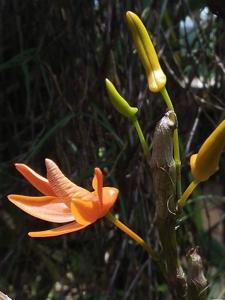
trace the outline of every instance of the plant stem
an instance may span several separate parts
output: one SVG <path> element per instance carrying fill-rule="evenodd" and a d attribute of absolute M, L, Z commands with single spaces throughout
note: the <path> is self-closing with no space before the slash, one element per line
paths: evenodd
<path fill-rule="evenodd" d="M 191 194 L 197 186 L 199 183 L 199 181 L 195 181 L 195 180 L 191 182 L 185 191 L 180 198 L 177 203 L 178 203 L 178 207 L 183 207 L 185 205 L 186 201 Z"/>
<path fill-rule="evenodd" d="M 176 174 L 177 179 L 176 183 L 177 197 L 180 198 L 182 193 L 181 182 L 181 164 L 180 157 L 179 142 L 178 129 L 175 129 L 174 131 L 173 138 L 174 156 L 174 158 L 176 166 Z M 166 104 L 168 109 L 174 111 L 174 108 L 171 100 L 167 91 L 165 87 L 161 90 L 161 92 L 162 96 Z"/>
<path fill-rule="evenodd" d="M 173 137 L 174 153 L 174 158 L 176 166 L 177 180 L 177 195 L 178 199 L 180 197 L 182 193 L 181 182 L 181 162 L 180 158 L 179 141 L 178 131 L 177 127 L 174 131 Z"/>
<path fill-rule="evenodd" d="M 138 235 L 134 232 L 128 227 L 124 224 L 112 214 L 109 212 L 106 216 L 107 219 L 122 231 L 126 234 L 138 244 L 146 251 L 147 251 L 150 257 L 155 261 L 159 261 L 159 256 L 150 245 L 149 245 Z"/>
<path fill-rule="evenodd" d="M 162 248 L 162 254 L 166 267 L 167 281 L 171 291 L 173 293 L 174 299 L 179 300 L 187 299 L 183 296 L 186 295 L 186 279 L 178 257 L 178 247 L 176 235 L 176 214 L 174 213 L 176 209 L 177 196 L 175 183 L 177 178 L 176 167 L 174 159 L 174 151 L 172 134 L 176 125 L 176 118 L 173 110 L 166 113 L 157 124 L 155 130 L 153 137 L 153 145 L 152 154 L 150 162 L 150 166 L 152 175 L 153 188 L 153 192 L 155 204 L 156 218 L 156 223 Z"/>
<path fill-rule="evenodd" d="M 166 89 L 166 87 L 162 87 L 164 88 L 160 91 L 162 95 L 167 107 L 169 110 L 173 110 L 174 112 L 174 108 L 172 102 Z"/>
<path fill-rule="evenodd" d="M 149 153 L 149 148 L 146 141 L 139 123 L 136 117 L 135 116 L 132 120 L 132 123 L 136 130 L 142 147 L 143 151 L 145 156 L 147 157 Z"/>

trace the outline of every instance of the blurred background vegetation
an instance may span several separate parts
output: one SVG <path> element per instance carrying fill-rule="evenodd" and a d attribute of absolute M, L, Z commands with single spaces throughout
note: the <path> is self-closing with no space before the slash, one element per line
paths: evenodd
<path fill-rule="evenodd" d="M 144 252 L 104 219 L 78 233 L 47 239 L 30 239 L 26 232 L 51 228 L 53 224 L 37 220 L 20 211 L 6 200 L 6 195 L 12 193 L 35 195 L 36 191 L 15 171 L 13 163 L 24 162 L 45 176 L 44 158 L 51 158 L 59 165 L 65 174 L 75 182 L 85 187 L 90 187 L 93 168 L 99 165 L 104 171 L 106 184 L 120 188 L 120 196 L 113 210 L 122 220 L 158 249 L 157 234 L 154 224 L 154 204 L 151 197 L 151 177 L 136 136 L 129 123 L 114 111 L 106 95 L 104 78 L 108 77 L 131 104 L 139 107 L 139 119 L 146 137 L 150 141 L 156 124 L 166 110 L 160 95 L 147 92 L 144 72 L 135 53 L 125 21 L 125 12 L 130 9 L 140 15 L 151 34 L 168 80 L 167 87 L 175 106 L 179 122 L 182 156 L 183 187 L 187 186 L 189 178 L 188 157 L 194 153 L 219 121 L 225 117 L 225 42 L 225 17 L 223 1 L 196 1 L 180 0 L 176 1 L 136 0 L 127 1 L 69 0 L 42 1 L 38 0 L 0 0 L 0 137 L 0 289 L 14 299 L 50 300 L 69 299 L 111 300 L 116 299 L 170 299 L 167 287 L 154 265 Z M 210 298 L 224 298 L 225 290 L 225 197 L 225 161 L 222 157 L 221 170 L 206 183 L 202 184 L 189 202 L 179 228 L 180 254 L 185 267 L 185 255 L 190 247 L 198 245 L 203 258 L 207 277 L 210 283 Z"/>

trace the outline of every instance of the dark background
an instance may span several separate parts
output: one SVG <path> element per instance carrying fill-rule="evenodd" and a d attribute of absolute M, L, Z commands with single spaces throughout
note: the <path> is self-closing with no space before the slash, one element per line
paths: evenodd
<path fill-rule="evenodd" d="M 207 136 L 225 116 L 225 42 L 224 1 L 98 1 L 78 0 L 74 1 L 26 0 L 0 0 L 0 197 L 0 290 L 6 293 L 13 299 L 55 299 L 94 299 L 170 299 L 168 289 L 152 263 L 142 249 L 128 240 L 125 235 L 103 219 L 83 231 L 59 237 L 46 239 L 30 239 L 26 232 L 51 228 L 54 224 L 37 220 L 25 214 L 7 201 L 6 195 L 13 193 L 32 195 L 38 194 L 14 169 L 14 162 L 24 162 L 45 176 L 44 158 L 48 157 L 54 160 L 71 180 L 89 189 L 94 166 L 99 166 L 105 173 L 105 184 L 120 188 L 120 196 L 113 210 L 122 220 L 159 250 L 154 222 L 154 204 L 151 197 L 151 182 L 149 168 L 144 159 L 137 138 L 128 121 L 114 111 L 105 92 L 104 79 L 108 77 L 130 104 L 139 107 L 139 119 L 146 137 L 150 142 L 156 123 L 166 110 L 161 95 L 148 93 L 144 72 L 133 47 L 130 34 L 126 26 L 125 11 L 132 10 L 140 16 L 151 34 L 159 55 L 162 67 L 167 76 L 167 87 L 178 115 L 182 160 L 183 187 L 187 186 L 190 179 L 189 156 L 196 151 Z M 190 247 L 199 245 L 210 286 L 210 299 L 224 297 L 225 257 L 224 234 L 225 204 L 224 177 L 224 156 L 221 160 L 221 170 L 206 183 L 202 184 L 190 199 L 178 233 L 181 259 L 185 267 L 185 254 Z"/>

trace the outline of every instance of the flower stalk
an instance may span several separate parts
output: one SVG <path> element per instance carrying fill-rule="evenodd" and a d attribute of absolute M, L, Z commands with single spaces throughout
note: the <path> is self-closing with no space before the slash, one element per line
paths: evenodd
<path fill-rule="evenodd" d="M 150 150 L 148 145 L 146 141 L 142 130 L 138 121 L 136 117 L 132 120 L 132 123 L 134 127 L 135 128 L 140 142 L 144 153 L 145 157 L 147 157 L 149 153 L 149 149 Z"/>
<path fill-rule="evenodd" d="M 159 256 L 158 255 L 151 246 L 146 243 L 143 239 L 128 227 L 118 219 L 111 213 L 109 212 L 105 217 L 113 224 L 122 231 L 126 234 L 133 240 L 143 248 L 155 262 L 159 260 Z"/>
<path fill-rule="evenodd" d="M 187 200 L 192 193 L 195 189 L 199 183 L 199 181 L 197 181 L 193 180 L 187 188 L 180 198 L 177 203 L 178 204 L 178 208 L 182 208 L 185 204 Z"/>
<path fill-rule="evenodd" d="M 122 97 L 116 89 L 112 82 L 108 79 L 106 79 L 105 82 L 106 84 L 106 88 L 107 92 L 112 104 L 117 111 L 122 115 L 130 120 L 137 133 L 140 142 L 145 156 L 147 157 L 149 153 L 149 148 L 144 136 L 143 132 L 141 128 L 138 120 L 136 116 L 137 111 L 138 113 L 138 108 L 136 107 L 131 107 L 127 101 Z"/>
<path fill-rule="evenodd" d="M 119 229 L 127 235 L 134 241 L 144 249 L 148 254 L 156 263 L 158 265 L 159 269 L 164 277 L 166 278 L 166 271 L 165 266 L 159 254 L 148 244 L 137 234 L 133 231 L 127 226 L 123 223 L 111 213 L 109 212 L 105 217 L 113 224 Z"/>

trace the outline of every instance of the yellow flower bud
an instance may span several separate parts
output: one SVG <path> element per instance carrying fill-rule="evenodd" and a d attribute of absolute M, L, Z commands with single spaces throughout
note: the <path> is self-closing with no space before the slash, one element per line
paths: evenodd
<path fill-rule="evenodd" d="M 138 16 L 129 10 L 126 14 L 128 26 L 132 34 L 133 40 L 138 53 L 140 59 L 145 69 L 148 83 L 149 90 L 155 93 L 161 91 L 164 86 L 165 86 L 166 82 L 166 77 L 160 66 L 156 52 L 148 33 L 144 25 Z"/>
<path fill-rule="evenodd" d="M 197 154 L 193 154 L 190 159 L 191 172 L 193 177 L 196 181 L 205 181 L 219 169 L 219 160 L 224 147 L 225 147 L 225 120 L 221 122 L 201 146 Z"/>
<path fill-rule="evenodd" d="M 118 92 L 115 87 L 110 80 L 107 79 L 105 80 L 107 92 L 110 99 L 112 103 L 116 110 L 124 116 L 128 118 L 133 118 L 136 113 L 137 113 L 138 109 L 137 107 L 131 107 L 128 103 Z"/>

